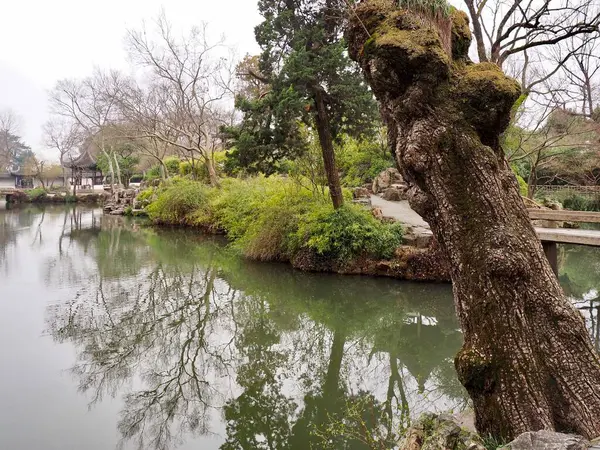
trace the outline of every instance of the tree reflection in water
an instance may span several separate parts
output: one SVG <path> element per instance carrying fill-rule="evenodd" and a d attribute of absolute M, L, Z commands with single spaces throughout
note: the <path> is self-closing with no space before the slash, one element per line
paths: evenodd
<path fill-rule="evenodd" d="M 560 250 L 560 272 L 559 279 L 566 293 L 583 313 L 587 323 L 591 338 L 597 350 L 600 351 L 600 248 L 570 245 L 563 245 Z"/>
<path fill-rule="evenodd" d="M 75 266 L 69 256 L 70 246 L 64 246 L 53 267 L 65 266 L 82 277 L 77 295 L 72 300 L 49 309 L 48 324 L 53 337 L 60 342 L 71 341 L 77 348 L 78 360 L 73 370 L 82 391 L 91 393 L 91 403 L 126 392 L 118 426 L 124 440 L 134 440 L 140 448 L 167 449 L 190 437 L 210 434 L 214 420 L 225 420 L 227 436 L 221 436 L 222 449 L 293 449 L 318 448 L 353 449 L 392 448 L 398 435 L 414 416 L 426 410 L 447 409 L 464 403 L 464 394 L 454 375 L 452 360 L 461 343 L 449 286 L 402 283 L 392 280 L 304 274 L 279 265 L 255 264 L 236 258 L 218 242 L 181 231 L 159 232 L 139 227 L 133 222 L 104 217 L 85 228 L 75 226 L 64 235 L 78 247 L 77 256 L 93 262 L 93 270 L 84 262 Z"/>
<path fill-rule="evenodd" d="M 163 449 L 222 430 L 216 438 L 222 449 L 389 449 L 412 418 L 427 410 L 443 410 L 465 406 L 465 395 L 454 373 L 453 358 L 461 343 L 449 286 L 405 283 L 392 280 L 299 273 L 281 265 L 256 264 L 238 259 L 217 241 L 182 231 L 154 231 L 120 218 L 102 216 L 101 211 L 67 208 L 41 210 L 29 208 L 0 212 L 0 268 L 8 253 L 23 245 L 42 249 L 55 244 L 57 250 L 45 262 L 44 281 L 77 291 L 70 300 L 48 307 L 47 326 L 56 341 L 73 343 L 78 352 L 73 374 L 93 404 L 108 395 L 123 398 L 118 427 L 125 441 L 137 444 L 139 448 Z M 586 315 L 592 336 L 599 345 L 600 249 L 564 246 L 561 251 L 561 284 Z"/>

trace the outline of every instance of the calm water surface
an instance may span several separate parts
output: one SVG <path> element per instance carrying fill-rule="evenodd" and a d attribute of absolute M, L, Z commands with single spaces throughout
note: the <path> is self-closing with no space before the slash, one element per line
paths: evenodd
<path fill-rule="evenodd" d="M 130 220 L 102 216 L 101 210 L 60 208 L 6 210 L 0 206 L 0 450 L 10 450 L 131 449 L 356 449 L 389 448 L 410 418 L 424 411 L 458 410 L 466 405 L 465 394 L 455 376 L 452 360 L 462 341 L 454 313 L 450 286 L 401 282 L 396 280 L 300 273 L 282 265 L 248 263 L 236 257 L 217 240 L 181 230 L 157 231 Z M 600 251 L 581 247 L 562 247 L 562 285 L 587 317 L 591 335 L 598 341 L 598 314 L 600 279 Z"/>

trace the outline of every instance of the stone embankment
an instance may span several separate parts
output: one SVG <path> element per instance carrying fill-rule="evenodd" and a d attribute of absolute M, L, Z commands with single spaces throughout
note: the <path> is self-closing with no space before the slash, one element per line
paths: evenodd
<path fill-rule="evenodd" d="M 136 197 L 139 192 L 137 189 L 129 188 L 130 189 L 121 188 L 119 189 L 115 189 L 112 193 L 108 194 L 103 207 L 104 213 L 112 215 L 130 215 L 142 211 L 136 203 Z"/>

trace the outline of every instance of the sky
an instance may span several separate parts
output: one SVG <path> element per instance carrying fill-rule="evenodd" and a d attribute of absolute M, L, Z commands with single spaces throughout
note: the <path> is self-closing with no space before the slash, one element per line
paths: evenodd
<path fill-rule="evenodd" d="M 207 22 L 209 35 L 217 38 L 223 34 L 228 44 L 234 47 L 239 55 L 259 52 L 254 39 L 254 27 L 261 21 L 255 0 L 105 0 L 98 2 L 75 0 L 18 0 L 13 2 L 3 1 L 0 20 L 0 110 L 11 109 L 21 117 L 20 133 L 26 143 L 44 158 L 51 159 L 53 154 L 44 147 L 42 132 L 43 125 L 49 118 L 47 94 L 58 80 L 68 78 L 82 78 L 90 74 L 95 66 L 105 69 L 126 69 L 127 65 L 123 39 L 127 30 L 141 28 L 144 21 L 148 22 L 157 17 L 163 8 L 176 30 L 183 34 L 192 26 Z"/>

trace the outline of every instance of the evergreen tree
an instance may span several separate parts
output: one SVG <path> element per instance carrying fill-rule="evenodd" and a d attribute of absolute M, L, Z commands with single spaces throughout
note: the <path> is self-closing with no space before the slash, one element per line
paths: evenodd
<path fill-rule="evenodd" d="M 257 98 L 238 98 L 237 105 L 245 115 L 241 126 L 225 130 L 230 145 L 236 149 L 231 155 L 240 165 L 269 173 L 279 159 L 293 156 L 305 148 L 300 132 L 301 122 L 317 130 L 332 200 L 335 208 L 344 204 L 332 143 L 343 134 L 361 136 L 371 132 L 377 117 L 376 104 L 357 67 L 348 57 L 343 32 L 346 4 L 343 0 L 259 0 L 258 7 L 264 20 L 255 30 L 256 39 L 262 50 L 257 71 L 250 71 L 247 75 L 261 80 L 269 88 Z"/>
<path fill-rule="evenodd" d="M 5 129 L 0 129 L 0 171 L 4 169 L 16 170 L 24 165 L 28 158 L 33 157 L 34 154 L 29 146 L 22 141 L 21 137 Z"/>

